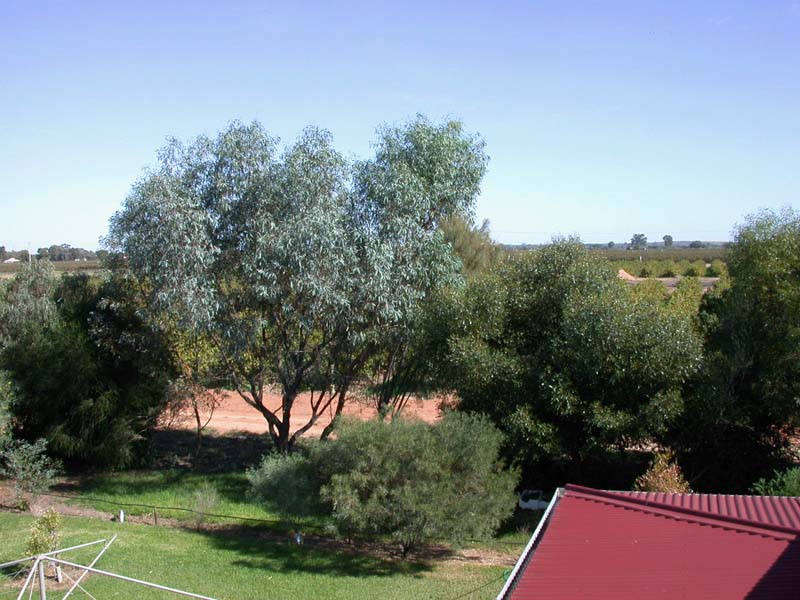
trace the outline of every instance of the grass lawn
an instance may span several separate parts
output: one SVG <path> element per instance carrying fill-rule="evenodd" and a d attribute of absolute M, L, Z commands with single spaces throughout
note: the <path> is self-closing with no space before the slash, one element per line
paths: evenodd
<path fill-rule="evenodd" d="M 347 552 L 296 545 L 288 541 L 266 537 L 256 528 L 239 528 L 235 531 L 216 531 L 199 532 L 78 517 L 65 517 L 62 547 L 117 535 L 117 540 L 97 564 L 99 568 L 221 599 L 248 598 L 317 598 L 321 599 L 394 598 L 494 598 L 502 586 L 503 567 L 482 565 L 461 561 L 445 560 L 427 563 L 393 560 Z M 0 512 L 0 562 L 22 557 L 32 520 L 31 516 Z M 168 598 L 169 594 L 93 574 L 85 580 L 85 588 L 97 598 Z M 65 555 L 64 559 L 87 563 L 98 549 L 86 549 Z M 7 578 L 1 578 L 0 595 L 12 589 Z"/>
<path fill-rule="evenodd" d="M 280 520 L 280 516 L 270 512 L 263 506 L 248 499 L 249 484 L 243 472 L 212 473 L 191 471 L 186 469 L 133 471 L 98 475 L 84 479 L 78 487 L 67 488 L 69 493 L 79 495 L 81 499 L 70 502 L 113 514 L 120 509 L 105 501 L 147 505 L 138 507 L 125 507 L 126 513 L 151 518 L 153 511 L 151 506 L 192 508 L 196 491 L 202 484 L 209 484 L 217 490 L 218 503 L 210 512 L 241 517 L 271 520 Z M 493 540 L 471 543 L 466 546 L 488 549 L 510 554 L 518 554 L 526 544 L 542 513 L 538 512 L 518 511 Z M 324 517 L 299 519 L 295 522 L 309 531 L 322 531 L 325 524 Z M 195 518 L 191 513 L 165 510 L 158 508 L 158 518 L 167 517 L 189 522 Z M 289 523 L 271 525 L 270 528 L 285 531 L 294 528 Z M 206 521 L 231 523 L 231 520 L 208 517 Z"/>

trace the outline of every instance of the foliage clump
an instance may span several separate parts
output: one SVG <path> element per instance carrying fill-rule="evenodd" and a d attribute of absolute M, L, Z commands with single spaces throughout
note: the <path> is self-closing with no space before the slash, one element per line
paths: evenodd
<path fill-rule="evenodd" d="M 14 395 L 9 407 L 15 435 L 30 440 L 45 438 L 52 453 L 65 459 L 106 467 L 121 467 L 131 464 L 143 451 L 145 438 L 165 404 L 168 381 L 174 370 L 166 341 L 142 316 L 141 285 L 130 277 L 118 274 L 90 277 L 84 274 L 65 276 L 56 285 L 51 281 L 49 271 L 34 264 L 25 267 L 13 282 L 14 295 L 0 300 L 10 304 L 17 316 L 0 355 L 0 361 L 14 387 Z"/>
<path fill-rule="evenodd" d="M 299 509 L 311 507 L 301 498 L 319 498 L 318 510 L 327 511 L 337 531 L 347 538 L 357 537 L 391 539 L 404 556 L 427 540 L 459 541 L 490 536 L 513 511 L 517 472 L 503 468 L 499 460 L 501 435 L 484 417 L 450 412 L 436 425 L 400 419 L 363 422 L 343 421 L 337 425 L 335 439 L 311 445 L 305 457 L 298 453 L 285 457 L 268 457 L 249 475 L 256 496 L 268 502 L 280 504 L 286 513 L 297 500 Z"/>
<path fill-rule="evenodd" d="M 0 450 L 0 474 L 12 481 L 14 486 L 15 500 L 17 507 L 22 510 L 27 509 L 32 495 L 45 491 L 54 483 L 56 478 L 61 473 L 61 466 L 59 462 L 46 455 L 47 441 L 41 438 L 32 444 L 23 440 L 11 440 L 6 442 Z"/>
<path fill-rule="evenodd" d="M 700 314 L 705 340 L 703 367 L 686 387 L 684 412 L 673 428 L 668 444 L 675 449 L 682 465 L 696 486 L 715 491 L 745 491 L 758 479 L 786 466 L 793 459 L 791 442 L 800 424 L 800 310 L 800 213 L 788 209 L 781 211 L 765 211 L 749 217 L 736 233 L 734 243 L 728 252 L 729 284 L 704 296 Z"/>
<path fill-rule="evenodd" d="M 459 395 L 462 409 L 485 413 L 507 436 L 507 454 L 533 476 L 541 478 L 543 469 L 550 469 L 557 481 L 569 477 L 592 484 L 590 464 L 637 443 L 644 443 L 666 432 L 683 408 L 682 387 L 700 367 L 702 354 L 701 339 L 693 316 L 671 304 L 661 289 L 632 287 L 620 280 L 604 261 L 596 259 L 576 240 L 562 240 L 514 259 L 497 273 L 473 283 L 457 299 L 456 319 L 446 341 L 448 370 L 445 383 Z"/>
<path fill-rule="evenodd" d="M 784 496 L 791 496 L 800 497 L 800 467 L 795 467 L 782 471 L 774 471 L 773 477 L 769 479 L 763 478 L 759 479 L 752 487 L 752 492 L 761 495 Z"/>
<path fill-rule="evenodd" d="M 688 493 L 692 491 L 688 483 L 685 479 L 679 465 L 674 462 L 673 453 L 668 452 L 657 452 L 647 471 L 638 477 L 634 484 L 634 490 L 638 491 L 647 492 Z"/>
<path fill-rule="evenodd" d="M 31 534 L 26 546 L 25 554 L 32 556 L 54 551 L 57 549 L 61 536 L 61 531 L 63 524 L 62 516 L 52 508 L 48 508 L 44 514 L 36 519 L 31 528 Z"/>

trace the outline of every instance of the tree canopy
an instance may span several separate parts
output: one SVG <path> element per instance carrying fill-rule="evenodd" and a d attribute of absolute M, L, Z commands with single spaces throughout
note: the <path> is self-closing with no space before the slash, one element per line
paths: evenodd
<path fill-rule="evenodd" d="M 340 412 L 348 391 L 371 358 L 403 336 L 407 323 L 423 298 L 439 286 L 457 281 L 459 266 L 438 225 L 456 214 L 470 219 L 487 162 L 481 138 L 465 133 L 460 122 L 433 124 L 419 116 L 405 125 L 381 127 L 373 159 L 349 162 L 334 149 L 330 133 L 311 127 L 281 152 L 277 141 L 259 124 L 233 123 L 214 138 L 202 136 L 187 144 L 172 140 L 159 152 L 159 166 L 146 172 L 112 220 L 107 245 L 127 256 L 131 270 L 152 289 L 148 304 L 155 315 L 210 337 L 223 356 L 229 376 L 242 398 L 265 417 L 274 442 L 286 449 L 328 409 Z M 312 418 L 293 433 L 290 429 L 292 408 L 300 390 L 312 390 Z M 264 391 L 269 384 L 280 387 L 283 402 L 277 411 L 264 403 Z"/>

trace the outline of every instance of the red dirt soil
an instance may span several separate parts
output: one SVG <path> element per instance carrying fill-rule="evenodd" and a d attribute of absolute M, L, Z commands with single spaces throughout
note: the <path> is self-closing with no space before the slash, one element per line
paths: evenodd
<path fill-rule="evenodd" d="M 216 408 L 206 431 L 213 430 L 219 433 L 242 431 L 253 433 L 266 433 L 268 429 L 266 421 L 258 411 L 246 403 L 237 392 L 222 391 L 222 403 Z M 421 400 L 411 399 L 403 411 L 403 415 L 420 419 L 426 422 L 436 422 L 441 416 L 440 406 L 442 399 L 434 398 Z M 291 424 L 291 432 L 295 431 L 306 424 L 311 416 L 310 398 L 308 394 L 300 394 L 296 400 L 292 409 Z M 343 414 L 366 420 L 375 416 L 376 412 L 374 405 L 362 400 L 353 399 L 346 403 Z M 333 415 L 329 410 L 304 435 L 317 437 L 331 420 Z M 278 410 L 281 404 L 280 394 L 265 392 L 265 404 L 269 409 Z M 193 429 L 195 425 L 194 417 L 187 413 L 171 427 Z"/>

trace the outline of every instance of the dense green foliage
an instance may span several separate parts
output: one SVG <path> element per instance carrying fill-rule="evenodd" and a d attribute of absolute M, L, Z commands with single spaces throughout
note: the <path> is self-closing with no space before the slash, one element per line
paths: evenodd
<path fill-rule="evenodd" d="M 461 399 L 461 409 L 485 413 L 507 434 L 509 455 L 525 466 L 529 477 L 541 477 L 542 470 L 553 469 L 562 476 L 588 477 L 584 467 L 613 451 L 662 435 L 683 407 L 681 387 L 700 367 L 701 343 L 693 315 L 677 309 L 662 295 L 645 294 L 620 281 L 604 262 L 594 258 L 576 241 L 562 241 L 519 258 L 498 273 L 474 284 L 463 295 L 461 310 L 449 340 L 451 370 L 447 376 Z"/>
<path fill-rule="evenodd" d="M 311 445 L 305 455 L 267 456 L 259 467 L 248 473 L 256 496 L 287 516 L 307 511 L 328 512 L 338 532 L 347 537 L 388 537 L 396 542 L 404 555 L 427 539 L 460 541 L 491 536 L 513 510 L 517 473 L 503 469 L 499 461 L 501 434 L 483 417 L 449 412 L 440 422 L 434 425 L 400 419 L 363 422 L 347 421 L 338 423 L 335 439 Z"/>
<path fill-rule="evenodd" d="M 167 383 L 172 374 L 171 359 L 166 343 L 141 317 L 141 288 L 133 279 L 116 276 L 99 279 L 83 275 L 65 276 L 57 286 L 44 262 L 32 264 L 19 274 L 8 289 L 5 311 L 13 316 L 6 323 L 6 345 L 0 358 L 14 386 L 15 393 L 10 408 L 16 435 L 28 440 L 47 438 L 50 451 L 64 458 L 104 466 L 123 466 L 133 461 L 149 428 L 153 425 L 164 404 Z"/>
<path fill-rule="evenodd" d="M 457 282 L 458 263 L 438 224 L 455 214 L 470 218 L 487 161 L 482 140 L 464 132 L 460 122 L 435 125 L 420 117 L 404 125 L 381 128 L 374 158 L 349 164 L 333 147 L 330 133 L 308 127 L 296 142 L 279 155 L 276 141 L 257 124 L 234 123 L 215 138 L 201 137 L 186 146 L 174 140 L 160 152 L 160 163 L 135 185 L 121 210 L 112 220 L 109 245 L 127 255 L 132 270 L 152 287 L 148 306 L 154 314 L 197 334 L 210 335 L 224 357 L 228 375 L 241 397 L 263 415 L 276 446 L 286 450 L 328 409 L 340 413 L 350 387 L 371 361 L 390 360 L 394 349 L 404 347 L 410 321 L 422 300 L 438 286 Z M 315 390 L 311 419 L 291 434 L 292 407 L 301 389 Z M 268 384 L 279 385 L 283 398 L 280 411 L 265 406 L 263 391 Z"/>
<path fill-rule="evenodd" d="M 763 495 L 788 496 L 795 496 L 800 497 L 800 466 L 782 471 L 775 471 L 771 479 L 761 478 L 752 487 L 752 493 Z"/>
<path fill-rule="evenodd" d="M 789 461 L 791 440 L 800 424 L 800 407 L 797 400 L 800 395 L 800 215 L 789 210 L 778 213 L 766 212 L 750 217 L 739 230 L 728 258 L 731 280 L 729 287 L 706 296 L 700 316 L 706 328 L 706 362 L 700 376 L 693 381 L 682 418 L 675 428 L 672 441 L 690 479 L 695 479 L 709 490 L 745 490 L 756 480 Z"/>

